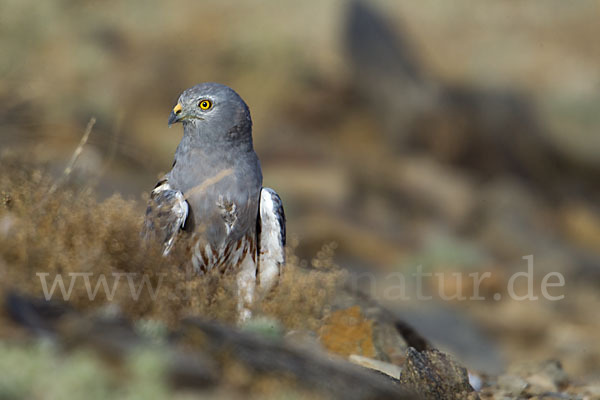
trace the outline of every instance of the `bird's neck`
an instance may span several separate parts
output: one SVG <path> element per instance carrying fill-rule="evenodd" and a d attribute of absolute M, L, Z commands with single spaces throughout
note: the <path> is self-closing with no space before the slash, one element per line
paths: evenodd
<path fill-rule="evenodd" d="M 250 134 L 240 138 L 231 137 L 231 134 L 215 135 L 210 132 L 203 132 L 194 127 L 184 126 L 184 133 L 181 141 L 175 153 L 175 162 L 190 157 L 191 154 L 200 155 L 205 160 L 211 159 L 219 164 L 231 162 L 234 162 L 235 158 L 247 153 L 254 153 L 252 138 Z"/>
<path fill-rule="evenodd" d="M 207 152 L 216 151 L 230 151 L 234 149 L 245 151 L 253 151 L 253 145 L 251 131 L 251 126 L 235 126 L 227 131 L 218 132 L 208 129 L 203 129 L 194 121 L 184 122 L 184 130 L 182 140 L 179 147 L 186 149 L 202 149 Z"/>

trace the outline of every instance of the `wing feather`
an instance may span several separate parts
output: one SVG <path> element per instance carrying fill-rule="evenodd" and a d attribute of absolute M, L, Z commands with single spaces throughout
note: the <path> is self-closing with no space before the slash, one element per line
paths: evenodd
<path fill-rule="evenodd" d="M 280 271 L 285 262 L 285 248 L 286 238 L 285 215 L 281 199 L 275 191 L 269 188 L 262 188 L 261 192 L 258 223 L 258 230 L 259 244 L 258 248 L 259 256 L 258 261 L 257 276 L 262 291 L 265 292 L 272 288 L 280 274 Z"/>
<path fill-rule="evenodd" d="M 180 191 L 172 189 L 166 178 L 158 182 L 151 194 L 147 209 L 145 221 L 142 234 L 145 240 L 154 240 L 160 242 L 163 247 L 163 256 L 168 255 L 172 248 L 179 234 L 180 230 L 184 228 L 189 211 L 189 206 L 183 195 Z"/>

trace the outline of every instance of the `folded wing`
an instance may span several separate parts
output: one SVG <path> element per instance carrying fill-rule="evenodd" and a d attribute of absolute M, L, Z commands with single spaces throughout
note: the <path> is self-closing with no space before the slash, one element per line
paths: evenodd
<path fill-rule="evenodd" d="M 258 223 L 258 256 L 257 276 L 261 290 L 265 292 L 272 288 L 280 274 L 280 270 L 285 261 L 285 248 L 286 239 L 285 216 L 281 199 L 274 190 L 267 188 L 262 188 L 261 192 Z"/>
<path fill-rule="evenodd" d="M 166 178 L 159 182 L 151 193 L 146 212 L 146 216 L 142 233 L 143 238 L 147 241 L 153 240 L 160 243 L 163 249 L 163 256 L 168 255 L 187 219 L 189 208 L 188 204 L 183 195 L 180 191 L 172 189 Z"/>

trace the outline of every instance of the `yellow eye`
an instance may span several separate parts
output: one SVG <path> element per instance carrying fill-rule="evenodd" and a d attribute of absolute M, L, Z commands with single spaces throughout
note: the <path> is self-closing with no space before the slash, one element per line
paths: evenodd
<path fill-rule="evenodd" d="M 212 106 L 212 105 L 211 101 L 207 100 L 201 100 L 198 105 L 202 110 L 207 110 L 211 108 Z"/>

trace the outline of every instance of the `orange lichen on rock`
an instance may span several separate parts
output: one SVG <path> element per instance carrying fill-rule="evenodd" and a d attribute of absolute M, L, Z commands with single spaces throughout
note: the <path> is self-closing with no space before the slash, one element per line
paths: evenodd
<path fill-rule="evenodd" d="M 375 348 L 373 342 L 373 321 L 366 319 L 362 314 L 359 306 L 354 306 L 349 308 L 332 312 L 325 322 L 320 331 L 320 340 L 324 347 L 330 352 L 347 357 L 352 354 L 356 354 L 368 357 L 375 357 Z"/>

